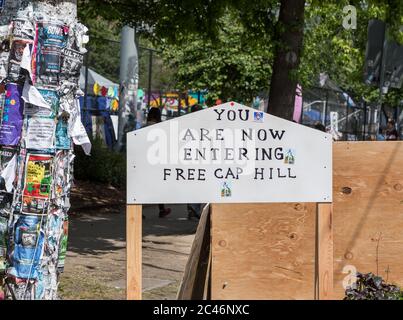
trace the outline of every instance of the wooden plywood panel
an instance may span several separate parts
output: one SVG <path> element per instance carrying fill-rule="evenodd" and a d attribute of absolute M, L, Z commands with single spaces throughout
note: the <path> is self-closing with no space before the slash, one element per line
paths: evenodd
<path fill-rule="evenodd" d="M 377 273 L 389 281 L 403 286 L 403 142 L 359 142 L 347 143 L 334 143 L 334 249 L 335 273 L 334 278 L 335 298 L 342 298 L 344 294 L 343 279 L 348 280 L 348 274 L 343 272 L 344 267 L 346 272 L 355 268 L 359 271 L 365 273 L 370 272 Z"/>
<path fill-rule="evenodd" d="M 212 205 L 212 299 L 314 299 L 315 289 L 315 228 L 316 204 L 297 204 L 239 204 L 235 205 L 221 204 Z"/>
<path fill-rule="evenodd" d="M 246 204 L 244 205 L 214 205 L 220 214 L 212 214 L 212 299 L 310 299 L 314 298 L 315 220 L 315 204 L 299 204 L 303 209 L 295 210 L 297 204 Z M 377 273 L 390 282 L 403 286 L 403 142 L 339 142 L 334 144 L 333 155 L 333 200 L 334 282 L 334 299 L 341 299 L 344 295 L 343 280 L 349 281 L 349 272 L 354 271 Z M 296 242 L 288 235 L 297 232 Z"/>

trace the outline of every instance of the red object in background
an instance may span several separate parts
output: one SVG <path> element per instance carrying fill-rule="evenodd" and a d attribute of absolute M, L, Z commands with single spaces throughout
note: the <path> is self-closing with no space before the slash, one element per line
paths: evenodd
<path fill-rule="evenodd" d="M 218 105 L 222 104 L 222 100 L 221 99 L 217 99 L 216 101 L 216 105 Z"/>
<path fill-rule="evenodd" d="M 4 292 L 2 291 L 0 291 L 0 300 L 4 300 L 5 299 Z"/>
<path fill-rule="evenodd" d="M 107 88 L 103 86 L 101 89 L 101 95 L 105 97 L 107 95 L 108 89 Z"/>

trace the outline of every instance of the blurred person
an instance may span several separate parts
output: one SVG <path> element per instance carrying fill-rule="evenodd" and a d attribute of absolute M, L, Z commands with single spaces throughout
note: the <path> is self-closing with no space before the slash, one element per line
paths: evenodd
<path fill-rule="evenodd" d="M 387 125 L 385 135 L 385 140 L 388 141 L 397 141 L 399 136 L 395 126 L 395 122 L 393 119 L 389 119 Z"/>
<path fill-rule="evenodd" d="M 326 129 L 324 125 L 320 122 L 316 122 L 314 126 L 314 128 L 321 131 L 326 132 Z"/>
<path fill-rule="evenodd" d="M 379 132 L 378 132 L 376 137 L 376 141 L 385 141 L 385 136 L 383 132 L 383 129 L 381 128 L 379 128 Z"/>

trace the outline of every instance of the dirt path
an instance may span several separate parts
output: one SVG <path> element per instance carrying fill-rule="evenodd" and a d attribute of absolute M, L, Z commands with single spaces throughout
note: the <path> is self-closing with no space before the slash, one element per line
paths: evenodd
<path fill-rule="evenodd" d="M 64 274 L 61 276 L 60 295 L 62 299 L 125 299 L 126 271 L 125 216 L 124 205 L 116 203 L 119 195 L 113 190 L 109 190 L 109 196 L 99 194 L 92 186 L 80 184 L 72 196 L 73 214 L 70 219 L 69 242 Z M 197 226 L 197 221 L 188 221 L 185 205 L 173 205 L 171 215 L 162 219 L 158 217 L 158 206 L 146 206 L 143 211 L 146 218 L 143 222 L 143 299 L 175 299 L 178 287 L 180 283 Z M 102 199 L 102 203 L 98 203 L 94 197 Z M 107 207 L 108 201 L 115 204 Z M 80 200 L 84 196 L 86 200 Z M 91 191 L 86 190 L 89 186 Z"/>

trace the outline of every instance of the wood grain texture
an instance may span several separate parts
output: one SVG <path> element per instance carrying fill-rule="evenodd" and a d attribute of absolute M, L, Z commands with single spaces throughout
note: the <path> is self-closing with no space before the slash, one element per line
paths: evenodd
<path fill-rule="evenodd" d="M 315 226 L 316 204 L 307 204 L 296 203 L 292 204 L 212 204 L 212 285 L 211 299 L 314 299 L 315 289 L 314 275 L 315 271 Z"/>
<path fill-rule="evenodd" d="M 370 272 L 377 273 L 389 282 L 403 286 L 403 142 L 365 142 L 335 143 L 333 160 L 334 174 L 333 194 L 334 198 L 334 251 L 335 271 L 334 278 L 335 298 L 341 299 L 344 294 L 343 281 L 348 282 L 349 277 L 347 273 L 355 269 L 360 272 L 365 273 Z"/>
<path fill-rule="evenodd" d="M 330 300 L 333 296 L 333 226 L 332 217 L 333 211 L 331 203 L 317 203 L 317 234 L 316 232 L 317 239 L 317 259 L 316 263 L 318 268 L 317 273 L 317 298 L 320 300 Z"/>
<path fill-rule="evenodd" d="M 141 300 L 142 296 L 142 205 L 127 205 L 126 220 L 126 233 L 127 255 L 127 285 L 126 290 L 127 300 Z"/>
<path fill-rule="evenodd" d="M 296 204 L 246 204 L 242 205 L 213 205 L 217 212 L 212 214 L 212 299 L 313 299 L 315 290 L 314 286 L 315 262 L 315 204 L 298 204 L 302 210 L 295 210 Z M 389 282 L 403 286 L 403 142 L 337 142 L 333 148 L 333 216 L 334 275 L 334 295 L 330 298 L 341 299 L 344 295 L 343 281 L 347 284 L 352 277 L 347 273 L 356 270 L 363 273 L 372 272 L 380 275 Z M 315 291 L 320 297 L 319 286 Z"/>

